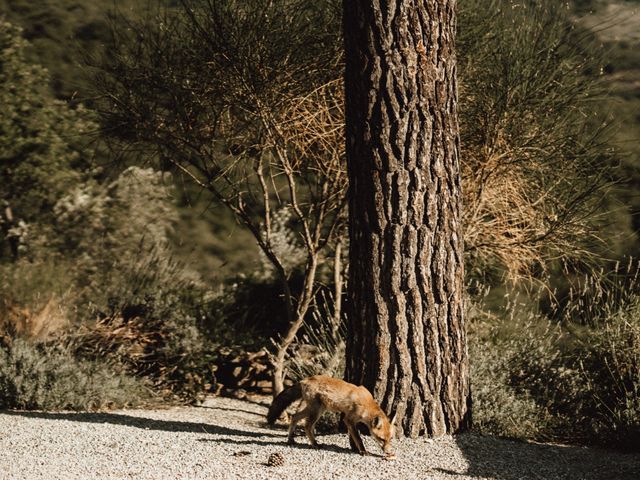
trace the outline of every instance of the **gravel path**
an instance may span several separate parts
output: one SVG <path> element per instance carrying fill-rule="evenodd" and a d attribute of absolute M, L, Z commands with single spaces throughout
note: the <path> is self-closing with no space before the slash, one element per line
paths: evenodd
<path fill-rule="evenodd" d="M 132 410 L 94 413 L 0 412 L 0 479 L 216 479 L 221 478 L 272 479 L 345 479 L 349 478 L 444 479 L 579 479 L 640 480 L 640 455 L 565 446 L 530 444 L 468 434 L 431 440 L 398 440 L 396 444 L 397 461 L 386 461 L 379 456 L 379 451 L 369 438 L 365 438 L 368 450 L 376 455 L 362 457 L 349 451 L 346 434 L 321 436 L 322 449 L 309 448 L 304 437 L 296 447 L 287 447 L 285 427 L 271 428 L 264 423 L 265 406 L 251 402 L 225 398 L 212 398 L 200 407 L 182 407 L 163 410 Z M 286 461 L 283 467 L 270 467 L 265 463 L 272 452 L 280 452 Z"/>

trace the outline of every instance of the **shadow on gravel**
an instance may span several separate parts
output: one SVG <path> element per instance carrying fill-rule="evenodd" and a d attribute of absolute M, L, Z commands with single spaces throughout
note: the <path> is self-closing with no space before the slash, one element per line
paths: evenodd
<path fill-rule="evenodd" d="M 239 440 L 227 438 L 201 438 L 197 440 L 200 442 L 208 442 L 241 445 L 253 445 L 276 446 L 291 448 L 317 450 L 318 448 L 322 450 L 331 451 L 338 453 L 343 453 L 354 454 L 349 448 L 341 447 L 334 445 L 320 443 L 319 447 L 313 447 L 312 445 L 305 443 L 296 443 L 291 445 L 287 443 L 285 434 L 279 438 L 281 439 L 272 441 L 270 440 Z"/>
<path fill-rule="evenodd" d="M 191 422 L 160 420 L 114 413 L 62 412 L 32 412 L 2 411 L 2 414 L 34 418 L 103 424 L 112 424 L 151 430 L 174 432 L 201 433 L 258 438 L 271 434 L 267 432 L 255 432 L 209 424 Z"/>
<path fill-rule="evenodd" d="M 534 444 L 488 436 L 468 435 L 458 435 L 455 441 L 464 455 L 469 465 L 466 472 L 457 472 L 444 469 L 436 469 L 444 473 L 455 476 L 466 476 L 504 480 L 536 479 L 543 480 L 557 479 L 612 480 L 638 480 L 640 476 L 640 455 L 623 453 L 601 449 L 545 444 Z"/>
<path fill-rule="evenodd" d="M 216 410 L 228 411 L 244 413 L 261 417 L 265 417 L 265 413 L 258 412 L 244 409 L 236 408 L 232 408 L 216 406 L 215 407 L 203 405 L 197 405 L 192 408 L 198 408 Z"/>

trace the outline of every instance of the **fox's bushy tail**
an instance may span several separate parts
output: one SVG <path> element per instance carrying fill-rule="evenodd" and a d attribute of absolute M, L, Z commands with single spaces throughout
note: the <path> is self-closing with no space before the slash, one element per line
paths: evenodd
<path fill-rule="evenodd" d="M 275 422 L 286 408 L 294 402 L 302 397 L 301 383 L 297 383 L 287 388 L 277 395 L 270 407 L 267 414 L 267 422 L 270 424 L 274 424 Z"/>

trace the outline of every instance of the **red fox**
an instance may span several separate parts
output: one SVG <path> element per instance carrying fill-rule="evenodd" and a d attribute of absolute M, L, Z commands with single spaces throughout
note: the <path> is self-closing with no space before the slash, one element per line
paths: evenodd
<path fill-rule="evenodd" d="M 267 414 L 267 420 L 269 424 L 274 424 L 283 411 L 296 400 L 302 399 L 303 403 L 297 413 L 292 416 L 288 432 L 288 440 L 290 444 L 294 443 L 294 431 L 297 423 L 306 417 L 305 431 L 310 443 L 314 446 L 318 445 L 314 435 L 314 425 L 325 410 L 342 413 L 344 422 L 348 430 L 351 448 L 363 455 L 367 454 L 362 439 L 359 434 L 356 425 L 361 422 L 366 425 L 374 439 L 378 442 L 387 458 L 394 458 L 391 448 L 391 442 L 395 434 L 394 422 L 396 416 L 390 421 L 368 390 L 363 386 L 357 386 L 342 380 L 320 375 L 316 375 L 305 379 L 281 392 L 274 400 Z"/>

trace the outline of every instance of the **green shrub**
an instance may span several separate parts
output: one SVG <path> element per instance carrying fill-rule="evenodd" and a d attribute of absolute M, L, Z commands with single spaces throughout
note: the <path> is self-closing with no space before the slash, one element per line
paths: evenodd
<path fill-rule="evenodd" d="M 131 292 L 112 290 L 122 283 L 122 274 L 137 270 L 136 263 L 146 262 L 157 271 L 168 272 L 169 277 L 157 278 L 157 274 L 148 274 L 156 279 L 156 283 L 168 281 L 167 285 L 196 279 L 187 269 L 172 265 L 169 237 L 178 216 L 172 201 L 172 178 L 149 168 L 130 167 L 119 174 L 116 180 L 102 186 L 92 181 L 79 184 L 57 202 L 54 208 L 55 222 L 51 236 L 47 246 L 56 250 L 59 255 L 76 257 L 77 284 L 87 292 L 90 301 L 99 308 L 104 308 L 110 295 L 127 294 Z M 132 288 L 135 292 L 139 277 L 131 279 L 131 286 L 123 285 L 122 289 Z"/>
<path fill-rule="evenodd" d="M 610 317 L 605 319 L 602 325 L 586 338 L 581 346 L 581 356 L 579 360 L 578 370 L 584 377 L 585 392 L 588 400 L 585 410 L 591 413 L 592 418 L 588 425 L 590 431 L 603 442 L 614 442 L 629 448 L 640 447 L 640 297 L 634 296 L 627 305 L 623 305 L 621 309 Z"/>
<path fill-rule="evenodd" d="M 471 382 L 473 401 L 473 428 L 482 433 L 509 437 L 542 439 L 548 435 L 553 419 L 528 391 L 513 383 L 512 379 L 522 355 L 531 355 L 531 344 L 548 345 L 552 331 L 535 328 L 539 323 L 539 317 L 532 313 L 530 301 L 528 297 L 481 287 L 474 283 L 466 303 Z"/>
<path fill-rule="evenodd" d="M 474 426 L 482 432 L 517 437 L 620 446 L 624 448 L 636 448 L 640 443 L 640 297 L 634 293 L 634 281 L 617 284 L 609 278 L 598 278 L 588 281 L 589 288 L 576 295 L 565 305 L 560 320 L 552 320 L 520 303 L 511 303 L 493 315 L 479 315 L 471 320 L 469 342 L 474 402 Z M 592 298 L 587 304 L 584 298 Z"/>
<path fill-rule="evenodd" d="M 177 217 L 172 201 L 171 180 L 152 169 L 132 168 L 124 170 L 112 183 L 100 185 L 92 181 L 81 184 L 58 200 L 54 208 L 54 223 L 40 225 L 41 239 L 32 242 L 31 259 L 23 258 L 13 263 L 0 266 L 0 305 L 14 308 L 16 315 L 0 315 L 0 333 L 32 333 L 21 327 L 34 318 L 51 323 L 49 318 L 39 313 L 53 298 L 63 311 L 60 324 L 75 330 L 71 351 L 79 360 L 117 366 L 132 375 L 149 380 L 149 384 L 164 393 L 177 396 L 182 400 L 194 400 L 210 387 L 211 378 L 208 353 L 214 346 L 200 330 L 206 322 L 208 292 L 196 274 L 174 259 L 169 237 Z M 211 330 L 213 341 L 218 342 L 217 331 Z M 43 326 L 38 331 L 51 331 Z"/>
<path fill-rule="evenodd" d="M 84 358 L 98 359 L 104 356 L 124 366 L 128 372 L 150 379 L 157 389 L 179 395 L 182 399 L 194 399 L 207 389 L 210 381 L 206 352 L 211 346 L 200 330 L 206 310 L 207 291 L 196 273 L 175 260 L 169 239 L 178 216 L 172 201 L 172 182 L 170 177 L 152 169 L 129 167 L 108 185 L 98 185 L 92 182 L 80 185 L 56 204 L 55 240 L 50 245 L 63 255 L 76 254 L 75 277 L 77 296 L 76 304 L 82 334 L 75 339 L 76 349 Z"/>
<path fill-rule="evenodd" d="M 91 165 L 91 151 L 86 146 L 86 135 L 95 129 L 91 112 L 80 106 L 74 109 L 65 103 L 54 99 L 48 89 L 49 75 L 46 69 L 26 62 L 27 42 L 21 38 L 20 29 L 0 19 L 0 101 L 3 111 L 0 121 L 0 179 L 3 186 L 0 197 L 11 205 L 16 218 L 29 222 L 49 217 L 53 206 L 63 193 L 79 181 Z"/>
<path fill-rule="evenodd" d="M 544 438 L 548 433 L 552 420 L 546 410 L 538 404 L 529 392 L 514 386 L 511 382 L 514 366 L 519 356 L 523 353 L 518 341 L 514 339 L 498 340 L 494 333 L 488 338 L 473 334 L 469 334 L 469 348 L 473 402 L 473 417 L 474 429 L 482 433 L 518 438 Z"/>
<path fill-rule="evenodd" d="M 102 271 L 103 281 L 95 285 L 104 288 L 102 302 L 94 306 L 97 321 L 85 321 L 80 334 L 75 341 L 78 351 L 83 358 L 98 359 L 105 356 L 126 367 L 127 371 L 149 379 L 159 389 L 176 395 L 185 400 L 192 400 L 199 397 L 209 386 L 211 380 L 208 353 L 218 339 L 214 338 L 210 342 L 200 331 L 205 316 L 206 292 L 200 285 L 183 277 L 183 267 L 172 260 L 167 248 L 150 246 L 139 251 L 137 255 L 117 262 L 117 268 Z"/>
<path fill-rule="evenodd" d="M 69 409 L 82 410 L 141 405 L 150 399 L 149 391 L 141 381 L 121 373 L 112 365 L 106 362 L 94 362 L 78 360 L 64 346 L 41 343 L 32 343 L 27 340 L 16 338 L 0 347 L 0 408 L 31 409 Z"/>
<path fill-rule="evenodd" d="M 638 339 L 640 331 L 637 320 L 630 322 L 613 318 L 600 327 L 588 327 L 579 334 L 564 332 L 562 336 L 551 340 L 529 339 L 530 349 L 523 349 L 518 361 L 514 362 L 509 383 L 530 396 L 553 417 L 552 425 L 547 425 L 550 436 L 562 441 L 617 445 L 621 447 L 636 448 L 640 445 L 640 379 Z"/>

